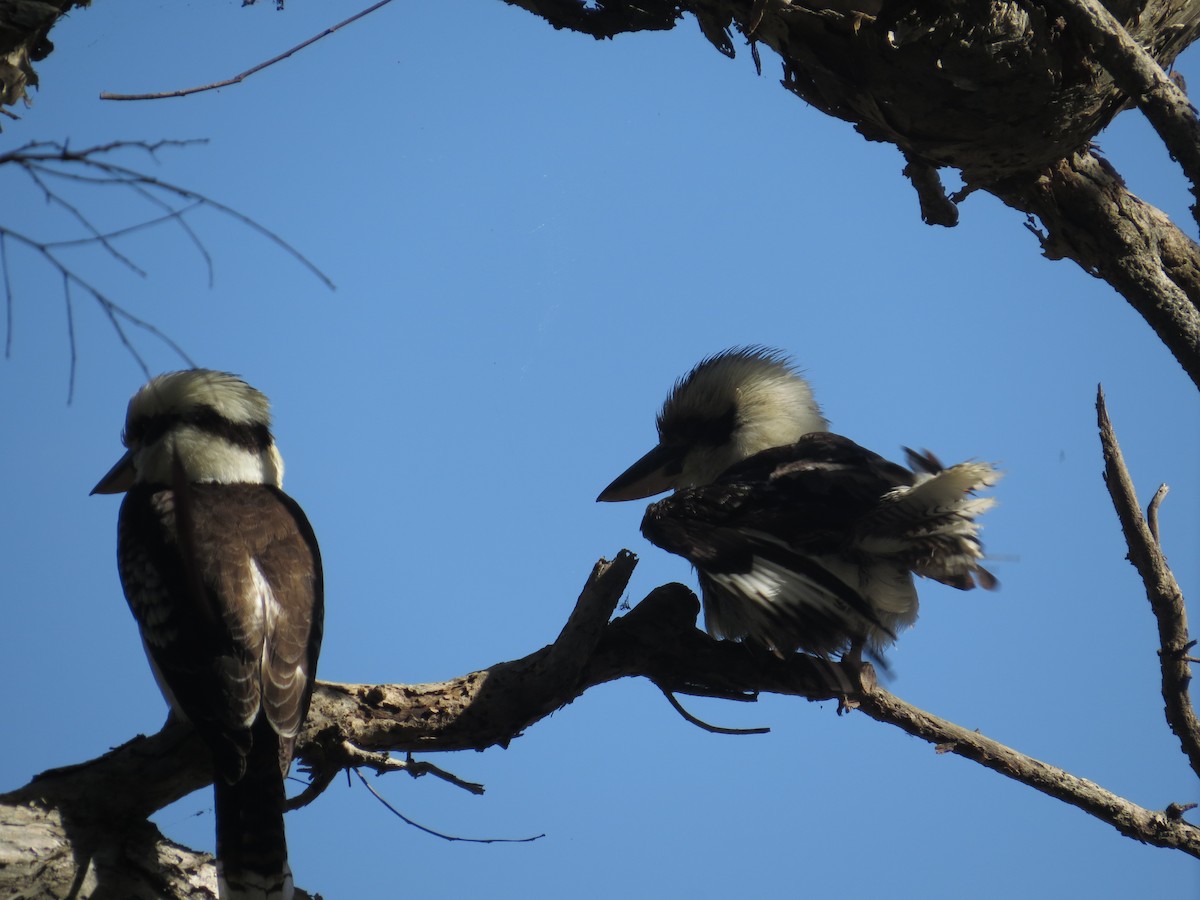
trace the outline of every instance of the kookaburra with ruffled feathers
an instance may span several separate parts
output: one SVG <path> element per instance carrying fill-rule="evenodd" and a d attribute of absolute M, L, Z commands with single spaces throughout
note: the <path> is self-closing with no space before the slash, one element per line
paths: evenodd
<path fill-rule="evenodd" d="M 657 418 L 659 444 L 613 481 L 597 498 L 601 501 L 635 500 L 673 489 L 675 494 L 648 507 L 641 530 L 649 541 L 692 562 L 698 574 L 708 630 L 715 638 L 744 639 L 784 655 L 799 650 L 827 658 L 836 653 L 858 661 L 864 649 L 879 660 L 901 630 L 916 621 L 918 605 L 914 573 L 966 591 L 977 585 L 994 589 L 997 580 L 980 564 L 983 555 L 977 518 L 995 502 L 974 494 L 997 481 L 1000 474 L 988 463 L 966 462 L 946 468 L 932 454 L 905 450 L 911 470 L 888 460 L 829 430 L 806 382 L 781 352 L 758 347 L 732 349 L 705 359 L 674 385 Z"/>
<path fill-rule="evenodd" d="M 213 752 L 218 883 L 221 900 L 290 900 L 294 894 L 284 831 L 284 778 L 290 765 L 294 743 L 309 706 L 322 634 L 323 584 L 318 544 L 302 509 L 280 489 L 284 465 L 271 435 L 269 403 L 265 396 L 234 375 L 197 368 L 158 376 L 141 388 L 130 401 L 122 440 L 128 450 L 92 493 L 125 493 L 119 516 L 118 563 L 122 584 L 160 688 L 176 713 L 190 721 Z"/>

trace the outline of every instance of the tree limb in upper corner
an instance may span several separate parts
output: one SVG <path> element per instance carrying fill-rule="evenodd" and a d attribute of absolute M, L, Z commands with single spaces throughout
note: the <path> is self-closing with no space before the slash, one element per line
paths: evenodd
<path fill-rule="evenodd" d="M 1114 168 L 1092 152 L 1081 152 L 1035 174 L 1010 178 L 987 188 L 1007 204 L 1037 218 L 1045 232 L 1038 231 L 1044 254 L 1051 259 L 1071 258 L 1090 274 L 1109 282 L 1148 323 L 1199 388 L 1200 384 L 1200 248 L 1159 210 L 1130 193 Z"/>
<path fill-rule="evenodd" d="M 1098 0 L 1051 0 L 1052 6 L 1060 11 L 1072 27 L 1080 30 L 1090 43 L 1098 59 L 1113 77 L 1118 87 L 1128 95 L 1150 122 L 1171 154 L 1179 163 L 1191 183 L 1192 196 L 1200 200 L 1200 121 L 1182 88 L 1172 80 L 1150 53 L 1134 40 L 1118 20 Z M 1200 223 L 1200 202 L 1192 206 L 1193 217 Z"/>
<path fill-rule="evenodd" d="M 1098 388 L 1096 403 L 1099 429 L 1105 464 L 1104 478 L 1115 507 L 1129 550 L 1128 558 L 1140 575 L 1158 626 L 1163 697 L 1167 722 L 1179 740 L 1194 772 L 1200 776 L 1200 725 L 1189 695 L 1191 668 L 1190 652 L 1196 643 L 1189 637 L 1186 609 L 1183 594 L 1166 560 L 1159 542 L 1141 513 L 1135 491 L 1107 411 L 1102 388 Z"/>

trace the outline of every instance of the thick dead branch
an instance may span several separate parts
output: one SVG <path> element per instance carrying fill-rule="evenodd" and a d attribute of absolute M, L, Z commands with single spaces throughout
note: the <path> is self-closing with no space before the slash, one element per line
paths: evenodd
<path fill-rule="evenodd" d="M 907 156 L 937 166 L 961 168 L 966 182 L 978 185 L 1044 167 L 1088 144 L 1128 100 L 1106 69 L 1091 57 L 1085 35 L 1065 27 L 1057 11 L 1035 2 L 999 2 L 987 4 L 880 4 L 871 0 L 686 0 L 675 5 L 622 0 L 588 6 L 580 0 L 505 0 L 544 18 L 556 28 L 567 28 L 600 37 L 653 28 L 671 28 L 680 11 L 694 13 L 706 38 L 722 53 L 732 56 L 733 44 L 724 37 L 727 22 L 755 43 L 769 45 L 783 60 L 784 86 L 827 114 L 850 121 L 868 139 L 895 143 Z M 1159 67 L 1167 66 L 1200 32 L 1200 6 L 1161 0 L 1109 4 L 1133 40 L 1148 48 Z"/>
<path fill-rule="evenodd" d="M 1163 696 L 1167 722 L 1179 740 L 1193 770 L 1200 776 L 1200 725 L 1190 699 L 1189 688 L 1191 673 L 1189 653 L 1194 645 L 1188 634 L 1187 614 L 1183 594 L 1167 562 L 1157 538 L 1141 514 L 1135 491 L 1107 412 L 1102 389 L 1098 389 L 1097 400 L 1098 423 L 1105 464 L 1104 478 L 1115 507 L 1129 551 L 1128 557 L 1141 577 L 1158 627 Z"/>
<path fill-rule="evenodd" d="M 1160 211 L 1129 192 L 1119 174 L 1096 154 L 1085 152 L 1060 161 L 1039 174 L 1008 179 L 987 188 L 1010 206 L 1037 217 L 1045 229 L 1042 239 L 1043 253 L 1050 259 L 1071 258 L 1089 273 L 1110 283 L 1153 329 L 1199 388 L 1200 384 L 1200 248 Z"/>
<path fill-rule="evenodd" d="M 1084 35 L 1096 57 L 1113 78 L 1117 86 L 1133 100 L 1153 126 L 1171 154 L 1180 164 L 1191 183 L 1193 196 L 1200 199 L 1200 121 L 1182 88 L 1171 79 L 1150 53 L 1137 43 L 1114 16 L 1098 0 L 1052 0 L 1051 7 L 1060 11 L 1070 26 Z M 1192 204 L 1193 217 L 1200 223 L 1200 205 Z"/>
<path fill-rule="evenodd" d="M 785 86 L 822 111 L 854 123 L 867 138 L 895 143 L 902 151 L 933 165 L 961 168 L 966 182 L 978 184 L 1042 168 L 1084 146 L 1121 110 L 1127 98 L 1104 66 L 1090 56 L 1087 38 L 1079 29 L 1064 28 L 1057 0 L 1050 5 L 1012 0 L 987 4 L 880 4 L 875 0 L 814 0 L 805 4 L 784 0 L 609 0 L 600 4 L 580 0 L 504 0 L 545 19 L 551 26 L 605 38 L 628 32 L 672 29 L 685 13 L 695 14 L 704 37 L 726 56 L 734 54 L 731 26 L 751 40 L 756 55 L 759 42 L 776 50 L 783 62 Z M 1200 34 L 1200 5 L 1166 0 L 1125 0 L 1108 4 L 1133 41 L 1147 49 L 1159 67 L 1165 67 Z M 0 33 L 0 55 L 30 34 L 14 33 L 6 43 Z"/>
<path fill-rule="evenodd" d="M 643 675 L 672 691 L 718 696 L 752 696 L 760 689 L 826 700 L 836 694 L 827 684 L 830 665 L 800 656 L 786 661 L 733 644 L 714 642 L 694 627 L 699 603 L 687 588 L 672 584 L 656 590 L 624 618 L 607 623 L 626 586 L 637 558 L 625 551 L 615 561 L 598 563 L 557 642 L 525 657 L 442 683 L 423 685 L 318 685 L 297 756 L 324 784 L 341 767 L 364 764 L 364 752 L 475 749 L 507 744 L 528 726 L 571 702 L 590 687 L 632 675 Z M 66 895 L 77 878 L 98 878 L 106 896 L 162 896 L 133 890 L 108 867 L 92 875 L 90 859 L 120 859 L 134 852 L 170 854 L 170 847 L 157 836 L 148 840 L 143 819 L 153 811 L 210 783 L 210 764 L 203 746 L 188 727 L 170 723 L 157 735 L 137 738 L 91 762 L 43 773 L 27 786 L 0 797 L 0 879 L 0 895 L 9 895 L 11 886 L 35 895 Z M 205 863 L 199 884 L 213 882 L 207 856 L 194 858 Z M 77 871 L 70 862 L 77 854 L 86 866 Z M 176 896 L 210 896 L 197 888 Z"/>
<path fill-rule="evenodd" d="M 1090 783 L 911 706 L 876 686 L 870 666 L 859 668 L 797 655 L 784 659 L 737 643 L 712 640 L 694 626 L 700 607 L 693 593 L 677 583 L 657 588 L 624 617 L 607 621 L 628 582 L 636 558 L 624 551 L 613 563 L 598 563 L 557 641 L 525 657 L 436 684 L 410 685 L 319 684 L 296 754 L 314 776 L 314 790 L 304 792 L 307 801 L 340 770 L 366 764 L 378 771 L 394 770 L 378 753 L 459 750 L 506 746 L 532 724 L 568 704 L 590 688 L 624 677 L 643 676 L 666 692 L 751 700 L 763 691 L 817 700 L 846 698 L 872 718 L 887 722 L 1088 812 L 1134 839 L 1200 856 L 1200 831 L 1179 818 L 1141 808 Z M 83 847 L 82 860 L 120 858 L 134 852 L 165 854 L 171 849 L 159 836 L 146 837 L 144 816 L 208 783 L 210 767 L 203 747 L 186 727 L 169 723 L 159 735 L 138 738 L 89 763 L 45 773 L 26 786 L 0 797 L 0 867 L 0 894 L 11 884 L 65 884 L 84 875 L 69 866 L 73 854 Z M 42 863 L 57 859 L 55 876 Z"/>

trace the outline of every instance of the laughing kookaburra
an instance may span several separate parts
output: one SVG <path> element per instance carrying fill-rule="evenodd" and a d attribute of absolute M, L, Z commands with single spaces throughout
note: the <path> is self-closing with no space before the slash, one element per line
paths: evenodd
<path fill-rule="evenodd" d="M 657 418 L 659 444 L 615 480 L 598 496 L 601 501 L 633 500 L 674 489 L 675 494 L 648 507 L 641 527 L 646 539 L 694 564 L 702 591 L 707 629 L 715 637 L 743 639 L 783 654 L 801 650 L 824 657 L 839 653 L 857 661 L 864 649 L 880 660 L 898 632 L 916 621 L 918 605 L 913 573 L 964 590 L 977 586 L 994 589 L 997 580 L 979 564 L 983 555 L 976 518 L 995 502 L 973 494 L 996 481 L 1000 474 L 987 463 L 966 462 L 945 469 L 932 454 L 905 450 L 911 470 L 887 460 L 830 431 L 807 385 L 782 353 L 758 347 L 732 349 L 705 359 L 674 385 Z"/>
<path fill-rule="evenodd" d="M 213 754 L 218 881 L 220 897 L 289 900 L 294 895 L 284 830 L 285 779 L 296 738 L 309 706 L 322 634 L 324 582 L 315 534 L 300 507 L 280 489 L 284 465 L 270 433 L 269 401 L 235 375 L 195 368 L 158 376 L 139 390 L 130 401 L 122 440 L 128 450 L 92 493 L 124 493 L 118 528 L 118 563 L 122 584 L 160 688 L 174 710 L 193 724 Z"/>

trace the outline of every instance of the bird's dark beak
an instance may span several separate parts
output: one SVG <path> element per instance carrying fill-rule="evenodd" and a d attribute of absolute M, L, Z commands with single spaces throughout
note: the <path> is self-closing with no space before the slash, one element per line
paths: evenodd
<path fill-rule="evenodd" d="M 103 477 L 91 491 L 89 495 L 123 493 L 133 486 L 135 474 L 133 462 L 133 451 L 129 449 Z"/>
<path fill-rule="evenodd" d="M 670 490 L 675 486 L 674 481 L 681 471 L 684 448 L 667 444 L 659 444 L 631 466 L 602 491 L 596 500 L 600 502 L 624 501 L 645 498 Z"/>

